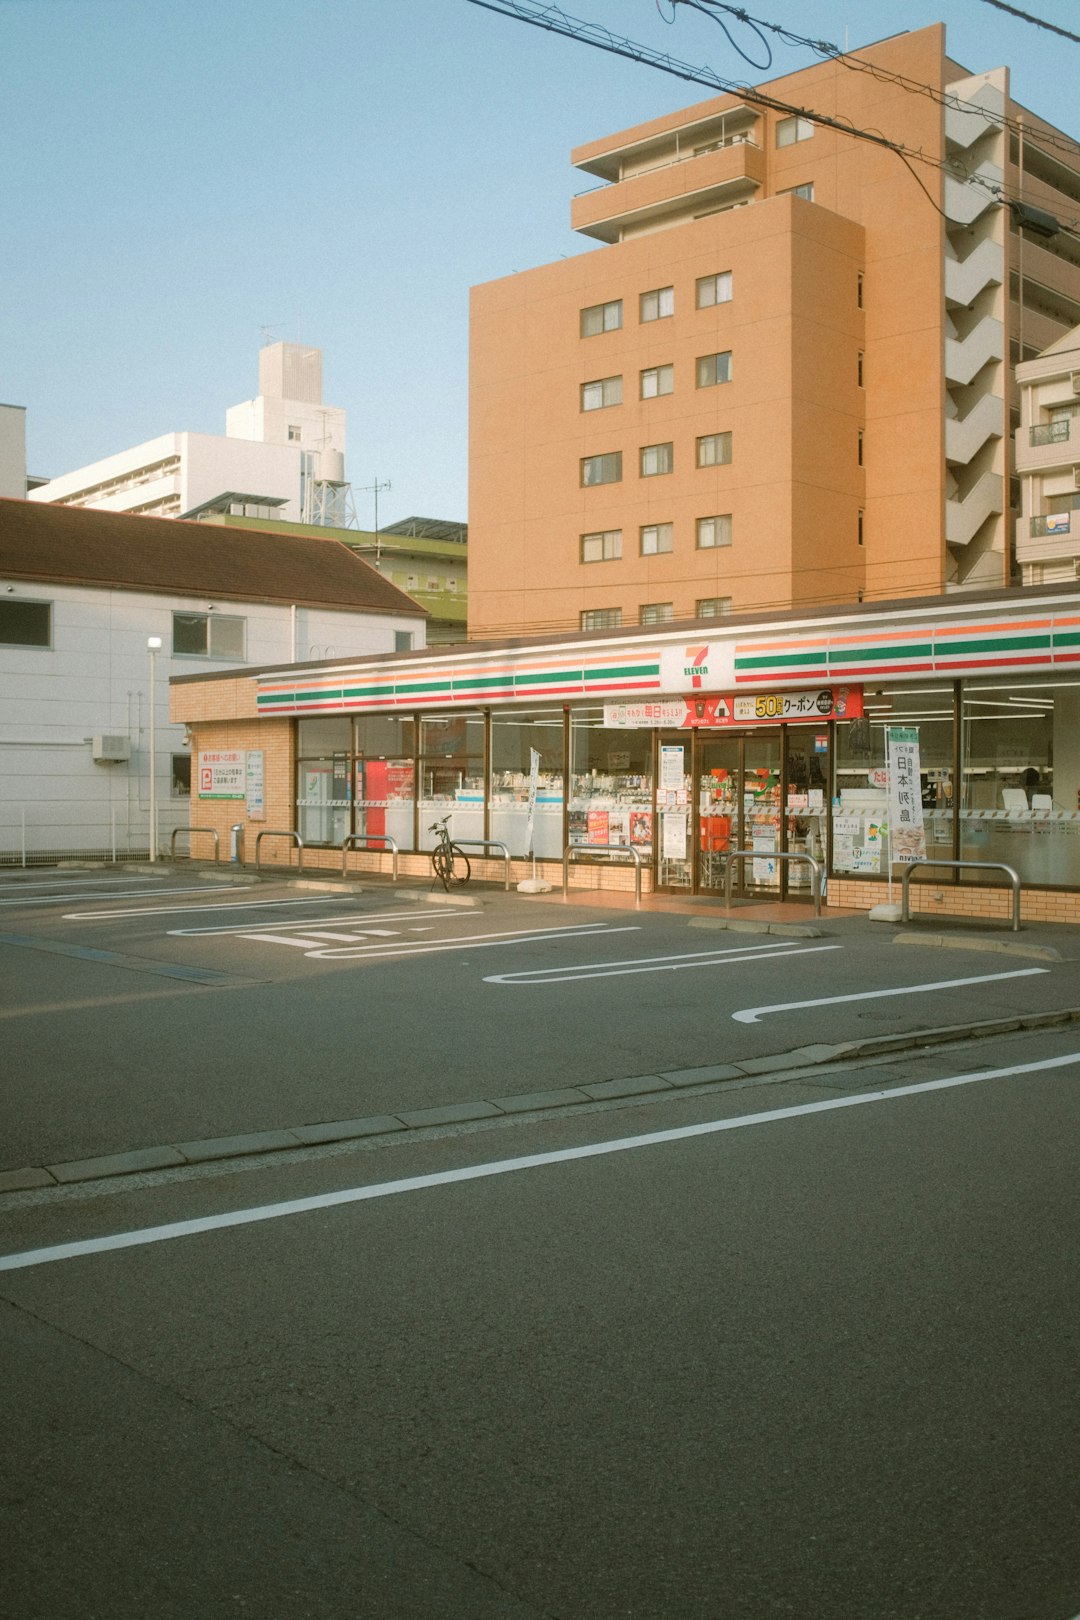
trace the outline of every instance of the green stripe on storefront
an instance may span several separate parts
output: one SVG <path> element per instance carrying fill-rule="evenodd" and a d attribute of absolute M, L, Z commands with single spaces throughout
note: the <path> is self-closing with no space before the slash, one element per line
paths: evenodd
<path fill-rule="evenodd" d="M 1052 639 L 1048 632 L 1040 635 L 1001 635 L 988 638 L 941 641 L 936 648 L 937 656 L 953 655 L 958 653 L 971 654 L 994 654 L 1008 651 L 1046 649 L 1050 648 Z"/>
<path fill-rule="evenodd" d="M 899 660 L 931 657 L 933 653 L 933 643 L 893 644 L 878 646 L 873 645 L 855 648 L 830 649 L 829 665 L 868 662 L 895 662 Z"/>
<path fill-rule="evenodd" d="M 735 663 L 736 671 L 744 670 L 763 669 L 794 670 L 825 665 L 827 658 L 827 649 L 822 648 L 800 653 L 777 655 L 764 655 L 757 657 L 740 657 L 736 654 Z"/>

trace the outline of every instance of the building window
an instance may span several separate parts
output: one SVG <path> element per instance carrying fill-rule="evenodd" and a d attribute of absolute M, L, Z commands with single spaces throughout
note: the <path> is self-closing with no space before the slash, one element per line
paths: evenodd
<path fill-rule="evenodd" d="M 301 442 L 302 436 L 301 426 L 290 423 L 287 428 L 287 438 L 289 443 L 297 443 Z"/>
<path fill-rule="evenodd" d="M 864 353 L 860 350 L 857 355 L 857 383 L 859 387 L 864 387 Z"/>
<path fill-rule="evenodd" d="M 190 798 L 191 792 L 191 755 L 187 753 L 174 754 L 171 757 L 171 797 L 176 798 Z"/>
<path fill-rule="evenodd" d="M 639 622 L 643 625 L 650 625 L 670 621 L 674 618 L 673 605 L 670 601 L 665 603 L 658 603 L 642 604 L 639 613 Z"/>
<path fill-rule="evenodd" d="M 51 603 L 6 598 L 0 599 L 0 644 L 47 648 L 51 647 Z"/>
<path fill-rule="evenodd" d="M 864 308 L 864 274 L 861 272 L 857 272 L 857 307 L 861 309 Z"/>
<path fill-rule="evenodd" d="M 814 134 L 814 126 L 811 120 L 796 115 L 779 120 L 776 126 L 776 147 L 785 147 L 808 139 Z"/>
<path fill-rule="evenodd" d="M 701 468 L 730 464 L 732 460 L 732 433 L 728 431 L 699 437 L 696 442 L 696 465 Z"/>
<path fill-rule="evenodd" d="M 864 434 L 862 430 L 859 430 L 857 436 L 857 463 L 860 467 L 864 465 Z"/>
<path fill-rule="evenodd" d="M 622 609 L 616 607 L 583 611 L 580 616 L 580 628 L 584 631 L 589 631 L 613 628 L 618 628 L 622 622 Z"/>
<path fill-rule="evenodd" d="M 582 563 L 592 563 L 620 559 L 622 555 L 622 530 L 607 530 L 580 535 L 580 555 Z"/>
<path fill-rule="evenodd" d="M 225 660 L 242 660 L 245 656 L 245 641 L 246 621 L 243 617 L 221 616 L 211 613 L 199 614 L 173 613 L 172 653 L 179 656 L 203 656 Z"/>
<path fill-rule="evenodd" d="M 674 312 L 674 288 L 670 286 L 648 291 L 640 295 L 639 305 L 640 321 L 644 323 L 672 316 Z"/>
<path fill-rule="evenodd" d="M 673 548 L 673 524 L 669 522 L 644 526 L 640 530 L 640 550 L 642 555 L 651 555 L 671 552 Z"/>
<path fill-rule="evenodd" d="M 708 549 L 732 545 L 732 519 L 730 513 L 699 518 L 696 524 L 696 543 L 698 549 Z"/>
<path fill-rule="evenodd" d="M 645 369 L 640 372 L 640 396 L 643 400 L 673 393 L 674 383 L 674 365 L 666 364 L 661 366 Z"/>
<path fill-rule="evenodd" d="M 696 307 L 700 309 L 710 307 L 732 300 L 732 273 L 727 271 L 700 278 L 696 281 Z"/>
<path fill-rule="evenodd" d="M 583 458 L 580 463 L 581 475 L 581 483 L 583 487 L 619 482 L 622 478 L 622 452 L 615 452 Z"/>
<path fill-rule="evenodd" d="M 864 543 L 864 512 L 861 508 L 857 514 L 857 540 L 858 546 L 862 547 Z"/>
<path fill-rule="evenodd" d="M 732 611 L 732 597 L 712 597 L 697 600 L 696 607 L 696 613 L 698 618 L 714 618 L 729 615 Z"/>
<path fill-rule="evenodd" d="M 622 376 L 614 376 L 585 383 L 581 387 L 581 411 L 589 411 L 622 404 Z"/>
<path fill-rule="evenodd" d="M 730 350 L 720 353 L 698 357 L 696 364 L 696 384 L 698 388 L 713 386 L 731 381 L 732 372 L 732 354 Z"/>
<path fill-rule="evenodd" d="M 777 195 L 793 195 L 809 201 L 814 201 L 814 187 L 812 182 L 806 182 L 795 186 L 778 190 Z"/>
<path fill-rule="evenodd" d="M 609 302 L 583 308 L 580 313 L 580 332 L 582 337 L 587 337 L 618 329 L 622 327 L 622 300 L 615 300 Z"/>
<path fill-rule="evenodd" d="M 395 653 L 407 652 L 412 650 L 413 646 L 413 632 L 407 631 L 395 630 L 394 635 L 394 649 Z"/>
<path fill-rule="evenodd" d="M 640 451 L 640 476 L 645 477 L 666 474 L 673 472 L 673 444 L 669 442 L 642 447 Z"/>

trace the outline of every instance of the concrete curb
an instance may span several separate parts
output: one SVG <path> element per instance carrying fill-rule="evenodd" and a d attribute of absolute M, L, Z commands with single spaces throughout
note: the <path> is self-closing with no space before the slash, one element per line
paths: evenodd
<path fill-rule="evenodd" d="M 0 1173 L 0 1194 L 39 1190 L 209 1162 L 364 1139 L 486 1119 L 513 1117 L 548 1109 L 584 1107 L 620 1099 L 670 1096 L 672 1092 L 767 1076 L 774 1080 L 786 1073 L 1030 1029 L 1050 1028 L 1080 1021 L 1079 1007 L 984 1021 L 976 1024 L 945 1026 L 830 1045 L 816 1044 L 725 1064 L 628 1077 L 545 1091 L 466 1101 L 445 1106 L 349 1120 L 314 1123 L 221 1138 L 162 1145 L 45 1166 L 27 1166 Z"/>

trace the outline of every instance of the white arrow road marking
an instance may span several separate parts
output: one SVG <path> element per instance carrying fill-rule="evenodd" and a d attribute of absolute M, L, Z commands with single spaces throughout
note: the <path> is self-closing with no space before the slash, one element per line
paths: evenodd
<path fill-rule="evenodd" d="M 232 1210 L 223 1213 L 0 1256 L 0 1271 L 26 1269 L 58 1261 L 140 1246 L 377 1199 L 686 1140 L 750 1127 L 765 1126 L 848 1108 L 893 1101 L 976 1083 L 1080 1064 L 1080 1051 L 1059 1057 L 917 1083 L 876 1092 L 841 1096 L 747 1115 L 717 1119 L 626 1138 L 615 1139 L 330 1192 L 267 1205 Z"/>
<path fill-rule="evenodd" d="M 571 966 L 496 975 L 485 978 L 486 983 L 522 985 L 544 985 L 596 978 L 727 965 L 739 962 L 766 959 L 766 952 L 780 952 L 773 960 L 786 959 L 790 956 L 840 949 L 840 945 L 790 948 L 782 940 L 768 945 L 734 948 L 653 958 L 633 959 L 610 963 L 590 963 Z"/>
<path fill-rule="evenodd" d="M 1046 968 L 1030 968 L 1009 972 L 873 991 L 746 1009 L 732 1014 L 733 1020 L 751 1024 L 766 1014 L 872 999 L 914 994 L 1015 978 L 1048 972 Z"/>

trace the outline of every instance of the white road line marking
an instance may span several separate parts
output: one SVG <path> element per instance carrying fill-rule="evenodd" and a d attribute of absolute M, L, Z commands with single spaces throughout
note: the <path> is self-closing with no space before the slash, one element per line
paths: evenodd
<path fill-rule="evenodd" d="M 343 916 L 331 916 L 307 920 L 294 918 L 288 925 L 268 922 L 264 925 L 268 930 L 278 926 L 314 927 L 324 925 L 347 925 L 358 923 L 396 921 L 415 916 L 414 908 L 386 913 L 368 913 L 360 912 Z M 170 937 L 245 935 L 259 925 L 256 919 L 248 922 L 221 927 L 217 926 L 171 929 L 167 931 Z M 471 917 L 476 914 L 471 909 L 457 911 L 445 911 L 440 914 L 440 921 L 449 917 Z M 251 906 L 274 905 L 278 902 L 249 902 Z M 189 908 L 190 910 L 219 909 L 241 909 L 237 907 Z M 320 897 L 318 901 L 304 901 L 305 904 L 326 904 L 325 897 Z M 434 924 L 423 924 L 423 928 L 431 928 Z M 171 908 L 179 911 L 186 908 Z"/>
<path fill-rule="evenodd" d="M 691 969 L 760 960 L 785 960 L 791 956 L 843 948 L 838 945 L 803 947 L 792 949 L 783 948 L 784 941 L 770 945 L 676 955 L 668 957 L 633 959 L 608 964 L 592 963 L 496 975 L 485 978 L 484 982 L 522 986 L 554 984 L 606 977 Z M 766 951 L 779 951 L 779 956 L 766 957 Z"/>
<path fill-rule="evenodd" d="M 311 938 L 289 936 L 266 932 L 241 934 L 236 937 L 258 942 L 262 944 L 279 945 L 298 948 L 310 953 L 312 946 Z"/>
<path fill-rule="evenodd" d="M 83 880 L 83 889 L 92 892 L 97 889 L 104 891 L 123 884 L 144 883 L 158 884 L 164 881 L 163 874 L 148 874 L 144 876 L 129 875 L 122 878 L 89 877 Z M 19 892 L 41 889 L 71 888 L 79 882 L 69 876 L 63 879 L 20 881 L 17 885 Z"/>
<path fill-rule="evenodd" d="M 330 902 L 324 894 L 295 899 L 247 900 L 240 902 L 224 902 L 217 904 L 175 905 L 167 907 L 143 906 L 121 910 L 113 909 L 81 913 L 65 914 L 64 920 L 109 920 L 120 918 L 176 914 L 182 915 L 213 911 L 302 906 L 324 906 Z M 212 889 L 192 889 L 161 892 L 181 894 L 221 892 L 221 885 Z M 230 892 L 241 892 L 255 885 L 230 885 Z M 351 900 L 352 896 L 345 896 L 342 901 Z"/>
<path fill-rule="evenodd" d="M 1080 1063 L 1080 1051 L 1062 1056 L 907 1085 L 889 1090 L 850 1095 L 638 1135 L 353 1188 L 120 1233 L 0 1256 L 0 1271 L 25 1269 L 62 1260 L 162 1242 L 237 1226 L 248 1225 L 389 1196 L 623 1152 L 879 1102 L 885 1102 Z"/>
<path fill-rule="evenodd" d="M 0 906 L 15 907 L 22 905 L 36 905 L 53 904 L 70 901 L 84 900 L 88 897 L 84 891 L 66 894 L 43 896 L 35 896 L 25 901 L 10 899 L 0 900 Z M 155 890 L 154 898 L 166 894 L 190 894 L 214 892 L 220 894 L 221 885 L 213 886 Z M 104 911 L 99 913 L 79 914 L 66 914 L 65 919 L 99 916 L 128 916 L 128 911 Z M 108 900 L 141 896 L 139 890 L 129 890 L 99 897 Z M 254 885 L 235 885 L 234 888 L 246 888 Z M 129 914 L 139 914 L 133 911 Z"/>
<path fill-rule="evenodd" d="M 767 1005 L 732 1013 L 733 1020 L 752 1024 L 766 1014 L 866 1000 L 908 995 L 1045 973 L 1050 969 L 1030 968 L 1002 973 L 921 984 L 782 1004 Z"/>
<path fill-rule="evenodd" d="M 425 944 L 406 942 L 394 947 L 352 947 L 319 949 L 309 953 L 317 959 L 339 960 L 360 959 L 375 960 L 396 957 L 490 947 L 501 944 L 518 944 L 538 942 L 559 942 L 564 939 L 641 930 L 639 924 L 615 929 L 601 923 L 563 930 L 551 929 L 521 934 L 516 931 L 465 936 L 461 939 Z"/>
<path fill-rule="evenodd" d="M 358 942 L 372 937 L 399 938 L 399 930 L 376 928 L 356 932 L 352 932 L 343 929 L 339 930 L 305 930 L 313 940 L 324 940 L 340 942 Z"/>

